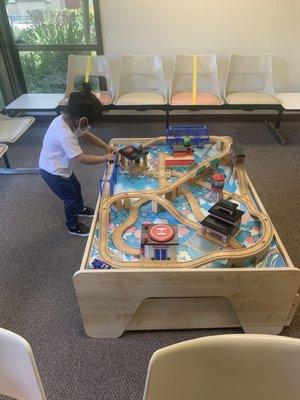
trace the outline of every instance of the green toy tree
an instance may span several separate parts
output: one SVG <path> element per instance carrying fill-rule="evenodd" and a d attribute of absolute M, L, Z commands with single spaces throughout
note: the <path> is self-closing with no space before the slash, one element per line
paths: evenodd
<path fill-rule="evenodd" d="M 184 137 L 183 140 L 183 145 L 186 147 L 190 147 L 191 145 L 191 139 L 188 137 Z"/>
<path fill-rule="evenodd" d="M 211 166 L 214 171 L 215 172 L 216 172 L 219 166 L 220 162 L 221 161 L 217 158 L 215 159 L 213 159 L 210 163 Z"/>
<path fill-rule="evenodd" d="M 202 167 L 198 169 L 196 173 L 196 177 L 200 177 L 202 174 L 206 169 L 205 165 L 204 167 L 203 165 Z"/>

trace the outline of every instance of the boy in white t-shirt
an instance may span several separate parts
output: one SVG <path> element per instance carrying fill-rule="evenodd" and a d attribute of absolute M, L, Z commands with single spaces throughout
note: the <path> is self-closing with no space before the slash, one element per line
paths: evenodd
<path fill-rule="evenodd" d="M 91 165 L 103 163 L 114 159 L 113 153 L 115 150 L 90 132 L 88 124 L 94 120 L 96 114 L 95 103 L 91 102 L 90 98 L 86 93 L 80 92 L 74 92 L 70 96 L 66 114 L 61 115 L 55 118 L 51 123 L 45 135 L 39 161 L 40 170 L 42 177 L 51 189 L 64 203 L 66 222 L 67 227 L 70 234 L 82 236 L 88 236 L 89 228 L 77 220 L 79 216 L 92 217 L 95 211 L 89 207 L 85 206 L 81 193 L 81 187 L 73 171 L 72 166 L 74 161 Z M 79 144 L 78 139 L 79 136 L 83 139 L 92 144 L 103 149 L 107 152 L 104 156 L 96 155 L 91 155 L 84 153 Z"/>

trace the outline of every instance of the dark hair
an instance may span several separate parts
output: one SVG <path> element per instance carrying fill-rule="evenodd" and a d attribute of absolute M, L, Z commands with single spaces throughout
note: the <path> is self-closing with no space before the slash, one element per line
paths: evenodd
<path fill-rule="evenodd" d="M 92 88 L 91 84 L 87 82 L 83 82 L 82 84 L 82 88 L 81 93 L 84 95 L 88 95 L 92 92 Z"/>
<path fill-rule="evenodd" d="M 66 112 L 70 117 L 75 118 L 73 117 L 79 118 L 86 117 L 91 123 L 95 121 L 101 112 L 101 104 L 97 97 L 91 92 L 92 88 L 89 83 L 84 82 L 82 86 L 82 90 L 78 92 L 72 92 L 70 95 L 67 107 Z"/>

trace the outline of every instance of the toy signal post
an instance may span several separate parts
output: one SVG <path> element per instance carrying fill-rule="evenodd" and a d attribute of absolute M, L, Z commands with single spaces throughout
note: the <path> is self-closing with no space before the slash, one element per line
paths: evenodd
<path fill-rule="evenodd" d="M 223 190 L 225 182 L 226 176 L 220 173 L 215 173 L 212 177 L 210 199 L 216 202 L 218 202 L 223 196 Z"/>

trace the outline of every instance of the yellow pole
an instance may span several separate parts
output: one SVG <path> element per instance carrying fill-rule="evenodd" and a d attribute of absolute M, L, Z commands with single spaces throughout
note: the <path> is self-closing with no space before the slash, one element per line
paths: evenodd
<path fill-rule="evenodd" d="M 196 104 L 197 96 L 197 81 L 198 71 L 197 57 L 195 54 L 193 57 L 193 75 L 192 92 L 192 105 L 194 105 Z"/>
<path fill-rule="evenodd" d="M 87 57 L 86 70 L 85 78 L 85 82 L 87 83 L 89 82 L 91 67 L 92 56 L 91 55 Z"/>

